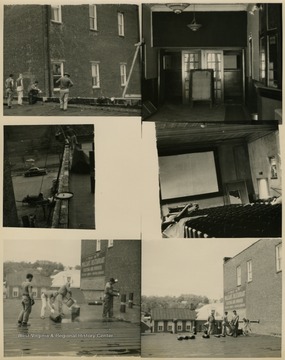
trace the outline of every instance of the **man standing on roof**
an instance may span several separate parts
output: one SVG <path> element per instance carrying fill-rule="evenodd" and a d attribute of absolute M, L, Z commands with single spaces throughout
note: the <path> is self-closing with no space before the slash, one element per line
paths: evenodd
<path fill-rule="evenodd" d="M 226 311 L 225 310 L 224 315 L 222 318 L 222 337 L 224 337 L 228 334 L 227 330 L 228 328 L 230 333 L 231 331 L 231 329 L 230 324 L 228 318 L 228 312 Z"/>
<path fill-rule="evenodd" d="M 208 335 L 209 335 L 213 334 L 215 326 L 215 318 L 214 313 L 215 315 L 215 310 L 212 310 L 210 315 L 207 320 L 209 325 L 208 328 Z"/>
<path fill-rule="evenodd" d="M 5 83 L 5 87 L 7 99 L 7 103 L 9 110 L 12 106 L 12 104 L 14 89 L 14 83 L 13 74 L 10 74 L 8 78 L 6 79 Z"/>
<path fill-rule="evenodd" d="M 60 109 L 66 111 L 67 109 L 69 93 L 69 89 L 73 86 L 73 83 L 70 78 L 70 74 L 66 72 L 65 72 L 63 77 L 59 78 L 56 82 L 56 84 L 59 84 L 60 88 Z"/>
<path fill-rule="evenodd" d="M 104 292 L 103 311 L 103 319 L 110 318 L 114 317 L 113 316 L 113 299 L 115 296 L 119 296 L 119 292 L 113 288 L 113 286 L 118 280 L 113 278 L 109 278 L 111 279 L 106 283 Z"/>
<path fill-rule="evenodd" d="M 21 305 L 22 303 L 22 309 L 18 317 L 18 326 L 22 326 L 25 327 L 30 325 L 28 322 L 30 314 L 32 310 L 32 306 L 34 305 L 34 301 L 33 297 L 32 288 L 31 282 L 33 278 L 32 274 L 28 273 L 26 276 L 26 280 L 22 283 L 22 300 Z"/>
<path fill-rule="evenodd" d="M 237 337 L 238 336 L 239 320 L 239 316 L 236 311 L 237 310 L 233 310 L 233 316 L 231 322 L 232 331 L 232 335 L 233 337 Z"/>
<path fill-rule="evenodd" d="M 57 299 L 58 303 L 58 311 L 61 316 L 64 316 L 64 314 L 62 310 L 63 300 L 66 299 L 68 293 L 70 298 L 72 295 L 72 293 L 70 289 L 70 278 L 68 278 L 66 283 L 62 286 L 60 288 L 58 291 Z"/>
<path fill-rule="evenodd" d="M 54 301 L 58 294 L 58 291 L 48 290 L 46 290 L 42 292 L 41 297 L 42 303 L 41 314 L 41 318 L 44 319 L 45 317 L 45 313 L 47 305 L 52 313 L 54 312 Z"/>

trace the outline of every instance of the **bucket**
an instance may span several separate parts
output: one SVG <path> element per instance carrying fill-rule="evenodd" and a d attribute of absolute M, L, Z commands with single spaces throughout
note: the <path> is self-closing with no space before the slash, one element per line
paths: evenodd
<path fill-rule="evenodd" d="M 69 307 L 70 307 L 76 302 L 71 298 L 70 298 L 66 301 L 66 305 Z"/>
<path fill-rule="evenodd" d="M 71 319 L 72 323 L 74 321 L 76 321 L 74 320 L 80 316 L 80 306 L 76 305 L 72 307 L 71 310 Z"/>
<path fill-rule="evenodd" d="M 258 114 L 256 113 L 252 113 L 251 116 L 251 120 L 256 121 L 258 121 Z"/>

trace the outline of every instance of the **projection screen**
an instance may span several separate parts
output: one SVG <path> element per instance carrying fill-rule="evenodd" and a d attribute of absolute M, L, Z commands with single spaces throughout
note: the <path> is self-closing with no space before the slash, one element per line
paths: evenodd
<path fill-rule="evenodd" d="M 199 195 L 218 192 L 219 190 L 216 168 L 214 155 L 214 151 L 207 151 L 205 152 L 199 152 L 177 155 L 159 157 L 160 183 L 162 200 L 183 197 Z"/>

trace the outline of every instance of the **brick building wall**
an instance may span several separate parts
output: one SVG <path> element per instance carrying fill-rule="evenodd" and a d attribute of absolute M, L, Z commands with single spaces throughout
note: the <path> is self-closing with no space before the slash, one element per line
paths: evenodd
<path fill-rule="evenodd" d="M 244 317 L 254 321 L 260 320 L 260 322 L 251 324 L 252 331 L 255 333 L 271 335 L 281 334 L 282 304 L 282 271 L 276 271 L 276 246 L 281 243 L 281 239 L 262 239 L 224 263 L 224 291 L 225 299 L 228 294 L 232 292 L 235 303 L 231 304 L 225 300 L 225 308 L 231 316 L 234 308 L 239 312 L 240 320 Z M 251 260 L 252 264 L 252 281 L 248 281 L 247 274 L 247 262 Z M 237 268 L 239 265 L 241 269 L 241 286 L 237 286 Z M 243 291 L 245 293 L 240 295 Z"/>
<path fill-rule="evenodd" d="M 45 29 L 46 17 L 46 6 L 34 5 L 6 5 L 4 8 L 4 80 L 8 77 L 10 73 L 14 74 L 15 81 L 21 72 L 24 78 L 24 95 L 27 95 L 29 85 L 35 80 L 39 80 L 39 88 L 45 92 L 48 90 L 48 83 L 45 76 L 46 62 L 47 61 L 46 54 Z"/>
<path fill-rule="evenodd" d="M 81 254 L 82 262 L 89 256 L 94 256 L 97 252 L 98 256 L 97 259 L 100 259 L 94 266 L 101 265 L 101 260 L 102 258 L 104 262 L 101 268 L 96 268 L 97 272 L 95 276 L 91 274 L 87 276 L 84 276 L 86 266 L 82 266 L 81 281 L 81 288 L 83 291 L 86 298 L 90 300 L 103 296 L 104 286 L 111 277 L 119 279 L 118 283 L 114 285 L 114 288 L 119 289 L 121 295 L 123 294 L 127 295 L 127 302 L 129 299 L 129 294 L 133 292 L 134 296 L 133 303 L 140 306 L 141 278 L 141 244 L 139 240 L 114 240 L 112 246 L 108 246 L 108 240 L 101 240 L 100 244 L 101 250 L 96 252 L 98 244 L 97 244 L 96 240 L 82 240 L 82 250 Z M 116 300 L 115 304 L 119 305 L 119 301 Z"/>
<path fill-rule="evenodd" d="M 11 73 L 24 75 L 25 95 L 29 84 L 36 79 L 39 81 L 39 87 L 43 92 L 43 96 L 58 96 L 58 92 L 53 90 L 53 62 L 63 63 L 63 71 L 68 71 L 74 84 L 70 92 L 70 97 L 87 97 L 96 98 L 100 96 L 113 97 L 121 97 L 124 89 L 121 85 L 120 70 L 120 63 L 126 64 L 128 76 L 136 48 L 134 45 L 139 41 L 138 7 L 134 5 L 97 5 L 97 30 L 90 30 L 89 21 L 89 5 L 69 5 L 61 6 L 61 22 L 51 21 L 51 6 L 15 5 L 17 6 L 5 6 L 4 47 L 4 65 L 5 79 Z M 127 94 L 140 94 L 140 69 L 138 56 L 127 92 Z M 100 88 L 92 89 L 92 81 L 91 62 L 99 62 Z M 118 12 L 122 12 L 124 16 L 124 36 L 118 36 Z"/>

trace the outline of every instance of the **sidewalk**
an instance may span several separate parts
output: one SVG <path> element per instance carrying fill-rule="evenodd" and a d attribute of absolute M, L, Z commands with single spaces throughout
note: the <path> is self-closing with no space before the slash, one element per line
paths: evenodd
<path fill-rule="evenodd" d="M 128 319 L 139 317 L 139 309 L 127 309 L 126 314 L 120 314 L 116 308 L 114 310 L 115 319 L 111 322 L 102 322 L 102 305 L 98 306 L 85 304 L 80 304 L 80 317 L 71 323 L 70 312 L 66 306 L 62 309 L 66 315 L 61 323 L 55 323 L 49 319 L 49 312 L 46 310 L 46 318 L 41 320 L 40 316 L 41 300 L 37 300 L 33 307 L 29 322 L 32 324 L 27 328 L 17 328 L 17 317 L 20 310 L 20 299 L 4 299 L 4 356 L 11 356 L 73 356 L 128 355 L 140 355 L 140 327 L 138 322 L 132 322 Z M 125 320 L 120 316 L 125 315 Z"/>
<path fill-rule="evenodd" d="M 67 111 L 61 111 L 58 103 L 50 102 L 38 102 L 32 106 L 24 102 L 22 106 L 17 105 L 15 99 L 11 109 L 4 105 L 3 110 L 3 115 L 6 116 L 141 116 L 141 109 L 134 108 L 116 107 L 101 106 L 81 105 L 69 104 Z"/>

